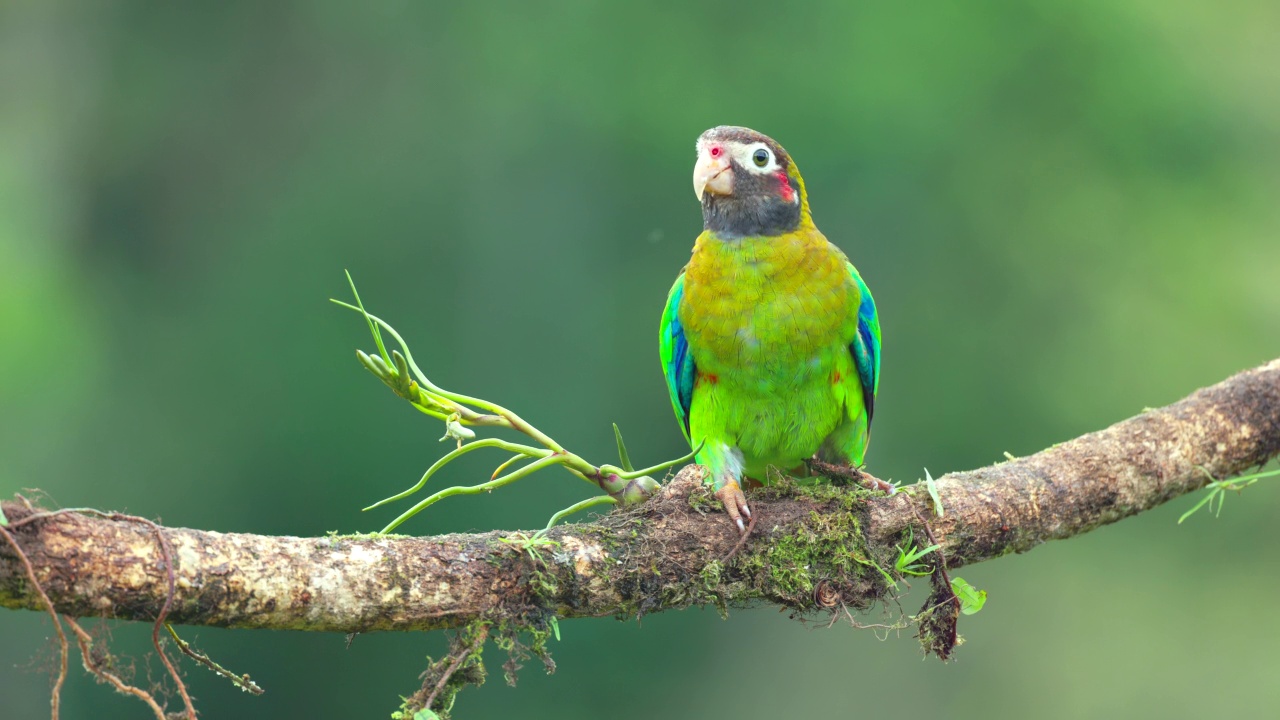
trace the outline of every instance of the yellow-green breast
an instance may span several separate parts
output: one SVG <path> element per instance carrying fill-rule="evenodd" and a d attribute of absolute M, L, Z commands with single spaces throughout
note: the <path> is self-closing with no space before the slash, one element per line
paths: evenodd
<path fill-rule="evenodd" d="M 845 255 L 807 222 L 798 231 L 781 236 L 723 240 L 706 231 L 698 239 L 685 273 L 684 294 L 679 313 L 698 372 L 690 412 L 691 435 L 695 445 L 704 439 L 738 446 L 745 454 L 747 474 L 759 477 L 765 463 L 787 468 L 813 454 L 844 416 L 846 384 L 839 381 L 856 372 L 848 349 L 857 332 L 858 288 L 847 267 Z"/>

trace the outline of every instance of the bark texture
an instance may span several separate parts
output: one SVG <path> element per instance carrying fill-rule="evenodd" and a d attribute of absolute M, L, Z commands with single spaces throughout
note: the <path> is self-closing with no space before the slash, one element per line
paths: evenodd
<path fill-rule="evenodd" d="M 922 486 L 888 496 L 851 488 L 778 486 L 757 491 L 750 503 L 757 516 L 753 534 L 743 543 L 700 483 L 699 468 L 688 466 L 651 502 L 586 523 L 557 528 L 548 535 L 558 545 L 528 545 L 520 533 L 504 532 L 426 537 L 278 537 L 161 527 L 172 548 L 176 590 L 168 620 L 178 624 L 345 632 L 458 627 L 479 619 L 544 624 L 549 617 L 635 615 L 698 604 L 741 605 L 756 601 L 773 602 L 802 612 L 839 606 L 866 607 L 890 591 L 881 568 L 890 569 L 905 530 L 927 523 L 952 568 L 1030 549 L 1047 540 L 1070 537 L 1139 512 L 1264 463 L 1280 453 L 1280 359 L 1200 391 L 1179 402 L 1017 460 L 941 477 L 936 484 L 946 515 L 937 518 Z M 166 598 L 169 577 L 154 532 L 142 524 L 69 513 L 23 522 L 37 510 L 8 501 L 3 509 L 41 584 L 59 613 L 75 616 L 154 621 Z M 44 610 L 11 546 L 0 544 L 0 605 L 15 609 Z"/>

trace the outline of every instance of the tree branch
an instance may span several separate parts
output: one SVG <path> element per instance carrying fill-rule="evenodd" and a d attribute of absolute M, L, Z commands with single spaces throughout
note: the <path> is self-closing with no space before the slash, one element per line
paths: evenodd
<path fill-rule="evenodd" d="M 43 514 L 21 503 L 4 503 L 10 531 L 29 558 L 38 582 L 59 614 L 154 621 L 169 600 L 169 577 L 156 532 L 172 548 L 174 591 L 166 621 L 177 624 L 345 632 L 434 629 L 508 620 L 544 629 L 552 617 L 632 616 L 698 604 L 737 606 L 763 600 L 804 612 L 842 605 L 864 609 L 893 592 L 885 577 L 907 529 L 925 517 L 951 568 L 1028 550 L 1047 540 L 1067 538 L 1132 515 L 1265 462 L 1280 453 L 1280 359 L 1160 408 L 1024 458 L 942 477 L 936 484 L 946 514 L 936 518 L 923 487 L 885 496 L 851 488 L 797 487 L 787 483 L 757 491 L 751 500 L 758 524 L 749 541 L 733 555 L 739 537 L 700 482 L 699 469 L 688 466 L 650 502 L 587 523 L 556 528 L 547 535 L 559 545 L 534 545 L 521 533 L 499 532 L 421 537 L 380 536 L 296 538 L 152 527 L 73 512 Z M 13 609 L 46 610 L 12 546 L 0 545 L 0 605 Z"/>

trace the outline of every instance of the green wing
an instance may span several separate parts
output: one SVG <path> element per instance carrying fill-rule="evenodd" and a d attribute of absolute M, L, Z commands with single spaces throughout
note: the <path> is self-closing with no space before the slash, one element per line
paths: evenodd
<path fill-rule="evenodd" d="M 847 263 L 848 269 L 857 283 L 861 297 L 858 313 L 858 334 L 850 347 L 861 382 L 869 427 L 873 414 L 880 373 L 881 331 L 876 306 L 870 291 L 855 267 L 851 263 Z"/>
<path fill-rule="evenodd" d="M 684 288 L 684 274 L 682 273 L 671 288 L 660 325 L 660 356 L 674 411 L 688 441 L 690 434 L 690 408 L 696 370 L 693 358 L 689 351 L 687 340 L 679 318 L 679 310 Z"/>

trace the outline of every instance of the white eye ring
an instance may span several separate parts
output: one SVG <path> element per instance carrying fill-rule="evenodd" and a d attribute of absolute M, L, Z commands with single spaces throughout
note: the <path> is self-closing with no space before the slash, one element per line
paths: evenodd
<path fill-rule="evenodd" d="M 781 168 L 773 151 L 765 143 L 753 143 L 742 147 L 738 156 L 738 164 L 752 172 L 762 174 L 775 172 Z M 763 164 L 757 163 L 757 156 L 764 160 Z"/>

